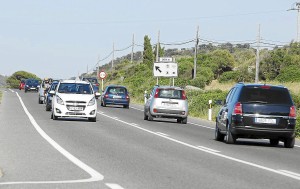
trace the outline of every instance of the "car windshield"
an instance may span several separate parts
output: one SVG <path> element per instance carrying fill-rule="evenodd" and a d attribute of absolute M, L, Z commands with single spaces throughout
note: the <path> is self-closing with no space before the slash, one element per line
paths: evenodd
<path fill-rule="evenodd" d="M 28 85 L 38 85 L 39 83 L 39 81 L 37 80 L 27 80 L 26 83 Z"/>
<path fill-rule="evenodd" d="M 284 88 L 271 87 L 266 89 L 258 87 L 244 87 L 240 97 L 240 102 L 243 103 L 252 103 L 271 104 L 286 104 L 291 105 L 292 103 L 288 90 Z"/>
<path fill-rule="evenodd" d="M 123 87 L 112 87 L 108 89 L 108 93 L 111 94 L 116 94 L 121 95 L 122 94 L 126 94 L 126 89 Z"/>
<path fill-rule="evenodd" d="M 93 94 L 93 92 L 90 86 L 90 84 L 74 83 L 62 83 L 59 85 L 58 92 L 60 93 L 77 94 Z"/>
<path fill-rule="evenodd" d="M 158 95 L 159 98 L 167 98 L 176 99 L 180 99 L 182 98 L 182 94 L 181 90 L 173 89 L 160 89 Z"/>
<path fill-rule="evenodd" d="M 83 78 L 83 81 L 86 81 L 91 83 L 92 84 L 97 84 L 98 83 L 97 79 L 93 78 Z"/>
<path fill-rule="evenodd" d="M 50 90 L 56 90 L 56 88 L 58 84 L 59 83 L 53 83 L 51 86 Z"/>

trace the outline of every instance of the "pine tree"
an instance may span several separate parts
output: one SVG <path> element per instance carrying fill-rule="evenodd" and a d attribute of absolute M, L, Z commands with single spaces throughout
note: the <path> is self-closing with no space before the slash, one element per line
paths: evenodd
<path fill-rule="evenodd" d="M 151 40 L 147 35 L 145 35 L 144 40 L 144 46 L 143 59 L 143 63 L 149 66 L 150 68 L 153 64 L 154 58 L 152 49 Z"/>

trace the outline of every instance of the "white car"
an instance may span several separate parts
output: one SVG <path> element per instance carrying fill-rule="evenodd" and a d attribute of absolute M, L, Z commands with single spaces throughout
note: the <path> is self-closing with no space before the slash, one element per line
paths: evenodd
<path fill-rule="evenodd" d="M 101 95 L 99 93 L 95 93 L 91 84 L 85 81 L 69 80 L 64 80 L 59 82 L 55 91 L 48 92 L 53 95 L 52 104 L 52 112 L 51 117 L 54 121 L 59 118 L 69 117 L 78 118 L 86 118 L 92 122 L 96 122 L 97 108 L 97 104 L 96 97 L 98 97 Z"/>

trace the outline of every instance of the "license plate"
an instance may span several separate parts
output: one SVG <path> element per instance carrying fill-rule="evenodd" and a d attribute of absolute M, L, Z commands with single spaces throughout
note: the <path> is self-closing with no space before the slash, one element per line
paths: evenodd
<path fill-rule="evenodd" d="M 37 88 L 31 87 L 32 90 L 35 90 Z"/>
<path fill-rule="evenodd" d="M 83 107 L 69 107 L 69 110 L 82 111 L 83 109 Z"/>
<path fill-rule="evenodd" d="M 255 123 L 259 123 L 270 124 L 276 124 L 276 119 L 261 118 L 255 118 Z"/>
<path fill-rule="evenodd" d="M 167 103 L 162 103 L 163 106 L 171 107 L 175 107 L 176 105 L 177 104 Z"/>
<path fill-rule="evenodd" d="M 113 96 L 114 99 L 118 99 L 122 98 L 122 96 Z"/>

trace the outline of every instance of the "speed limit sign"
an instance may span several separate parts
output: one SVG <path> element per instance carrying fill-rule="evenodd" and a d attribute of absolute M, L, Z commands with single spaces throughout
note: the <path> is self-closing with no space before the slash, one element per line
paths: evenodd
<path fill-rule="evenodd" d="M 103 71 L 102 70 L 99 74 L 99 78 L 102 79 L 102 80 L 106 78 L 106 73 Z"/>

